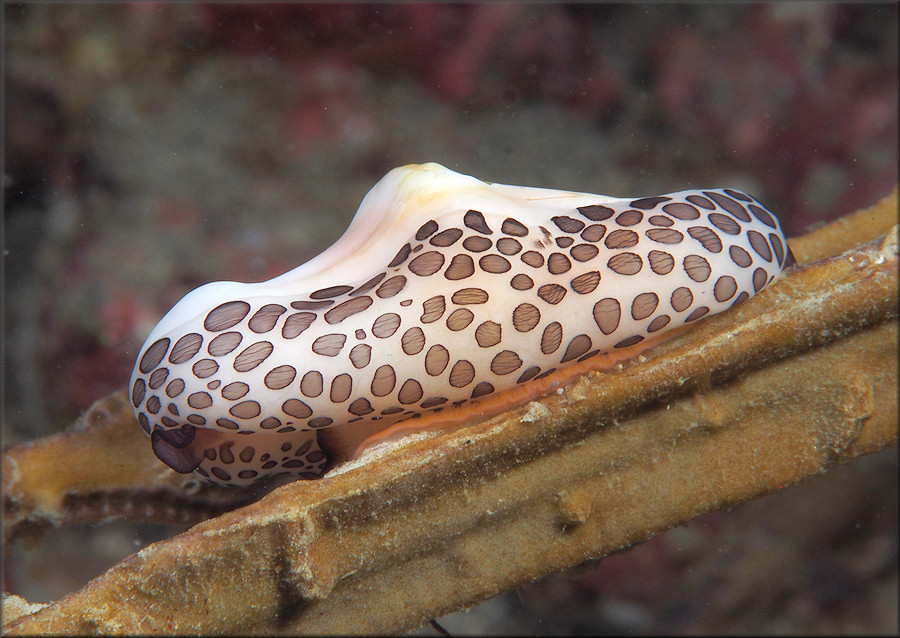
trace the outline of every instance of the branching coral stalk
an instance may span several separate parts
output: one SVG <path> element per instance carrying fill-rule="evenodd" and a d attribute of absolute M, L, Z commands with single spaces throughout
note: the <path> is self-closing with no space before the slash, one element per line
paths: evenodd
<path fill-rule="evenodd" d="M 860 454 L 876 451 L 897 441 L 897 238 L 896 193 L 880 204 L 791 243 L 802 265 L 786 274 L 773 287 L 727 313 L 715 316 L 619 370 L 591 373 L 557 392 L 493 418 L 450 431 L 423 433 L 371 451 L 320 480 L 286 484 L 252 504 L 198 524 L 175 538 L 146 547 L 71 595 L 6 624 L 4 633 L 325 633 L 402 631 L 552 572 L 633 544 L 700 514 L 763 495 L 816 474 Z M 65 501 L 122 489 L 127 505 L 108 506 L 102 516 L 135 515 L 126 500 L 159 489 L 182 491 L 183 502 L 172 511 L 173 521 L 192 511 L 192 499 L 210 502 L 205 488 L 190 494 L 135 447 L 139 478 L 127 469 L 81 479 L 58 480 L 42 492 L 33 475 L 45 471 L 48 457 L 33 453 L 40 445 L 71 447 L 91 436 L 89 424 L 77 433 L 7 451 L 4 460 L 4 498 L 19 520 L 69 522 Z M 121 426 L 128 404 L 112 409 L 97 427 Z M 109 453 L 99 438 L 78 449 L 96 461 Z"/>

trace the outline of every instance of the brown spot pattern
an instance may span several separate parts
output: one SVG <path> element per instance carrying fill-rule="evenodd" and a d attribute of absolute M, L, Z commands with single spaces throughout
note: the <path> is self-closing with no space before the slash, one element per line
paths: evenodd
<path fill-rule="evenodd" d="M 346 335 L 337 333 L 333 333 L 320 336 L 313 343 L 311 347 L 314 353 L 324 356 L 333 357 L 338 355 L 346 342 Z"/>
<path fill-rule="evenodd" d="M 212 397 L 206 392 L 197 392 L 190 395 L 187 400 L 189 406 L 195 409 L 203 409 L 211 406 L 213 402 Z"/>
<path fill-rule="evenodd" d="M 407 243 L 401 248 L 392 260 L 388 265 L 389 268 L 397 267 L 406 261 L 409 256 L 411 252 L 411 246 Z"/>
<path fill-rule="evenodd" d="M 700 213 L 695 206 L 683 203 L 671 203 L 663 206 L 662 210 L 676 219 L 685 220 L 692 220 L 700 218 Z"/>
<path fill-rule="evenodd" d="M 394 389 L 396 382 L 396 376 L 393 368 L 389 365 L 382 365 L 376 371 L 371 386 L 372 393 L 376 396 L 382 397 L 388 395 Z"/>
<path fill-rule="evenodd" d="M 630 205 L 634 208 L 638 208 L 642 210 L 649 210 L 664 202 L 670 201 L 672 198 L 665 196 L 657 196 L 653 197 L 642 198 L 631 202 Z"/>
<path fill-rule="evenodd" d="M 563 332 L 562 325 L 558 322 L 552 322 L 546 326 L 542 334 L 540 347 L 543 354 L 551 354 L 557 350 L 561 344 Z"/>
<path fill-rule="evenodd" d="M 482 252 L 491 248 L 493 244 L 492 241 L 484 237 L 476 236 L 466 238 L 463 242 L 463 247 L 471 252 Z"/>
<path fill-rule="evenodd" d="M 514 239 L 510 238 L 502 238 L 497 241 L 497 250 L 505 255 L 514 255 L 521 251 L 522 247 L 521 243 Z"/>
<path fill-rule="evenodd" d="M 145 397 L 146 387 L 144 380 L 139 378 L 135 381 L 132 392 L 132 403 L 135 408 L 137 408 L 142 404 Z"/>
<path fill-rule="evenodd" d="M 349 356 L 350 359 L 355 368 L 361 369 L 367 366 L 371 359 L 371 346 L 364 344 L 358 344 L 351 349 Z"/>
<path fill-rule="evenodd" d="M 570 342 L 563 357 L 561 358 L 560 363 L 564 363 L 577 358 L 586 353 L 592 347 L 592 341 L 587 335 L 582 334 L 573 338 Z"/>
<path fill-rule="evenodd" d="M 168 349 L 171 342 L 169 338 L 162 338 L 153 343 L 145 352 L 139 363 L 139 371 L 146 374 L 155 368 L 163 359 Z"/>
<path fill-rule="evenodd" d="M 614 348 L 625 348 L 630 347 L 639 343 L 643 341 L 644 337 L 640 335 L 634 335 L 619 342 L 614 345 Z"/>
<path fill-rule="evenodd" d="M 451 300 L 454 304 L 461 305 L 483 304 L 487 302 L 489 298 L 488 293 L 484 290 L 477 288 L 465 288 L 456 292 L 452 295 Z"/>
<path fill-rule="evenodd" d="M 484 396 L 493 392 L 494 390 L 494 386 L 488 382 L 480 382 L 474 387 L 470 396 L 471 399 L 475 399 L 479 397 Z"/>
<path fill-rule="evenodd" d="M 684 270 L 692 280 L 699 282 L 703 282 L 707 280 L 711 273 L 711 268 L 709 262 L 701 256 L 697 255 L 689 255 L 684 258 L 683 262 Z"/>
<path fill-rule="evenodd" d="M 230 353 L 242 342 L 242 336 L 240 332 L 231 331 L 219 335 L 212 340 L 207 347 L 207 352 L 213 356 L 222 356 Z"/>
<path fill-rule="evenodd" d="M 422 241 L 430 236 L 438 230 L 439 227 L 435 220 L 430 220 L 421 226 L 418 230 L 415 236 L 416 240 Z"/>
<path fill-rule="evenodd" d="M 221 391 L 223 398 L 230 400 L 236 400 L 246 395 L 250 389 L 248 385 L 242 382 L 233 382 L 223 387 Z"/>
<path fill-rule="evenodd" d="M 383 339 L 392 336 L 399 329 L 401 322 L 401 317 L 395 313 L 386 313 L 376 318 L 372 326 L 372 333 L 375 337 Z"/>
<path fill-rule="evenodd" d="M 501 342 L 502 334 L 501 325 L 492 321 L 485 321 L 476 328 L 475 333 L 476 341 L 480 347 L 485 348 L 496 345 Z"/>
<path fill-rule="evenodd" d="M 220 305 L 211 311 L 207 316 L 204 322 L 204 327 L 211 332 L 217 332 L 232 327 L 244 319 L 249 312 L 250 308 L 249 304 L 243 301 L 232 301 Z"/>
<path fill-rule="evenodd" d="M 755 205 L 751 204 L 748 207 L 754 217 L 764 224 L 774 229 L 777 228 L 777 224 L 771 215 L 765 210 Z"/>
<path fill-rule="evenodd" d="M 470 325 L 474 319 L 474 315 L 469 309 L 461 308 L 453 311 L 448 317 L 446 323 L 447 327 L 452 331 L 459 331 L 464 329 Z"/>
<path fill-rule="evenodd" d="M 289 365 L 284 365 L 271 369 L 264 378 L 264 384 L 269 388 L 273 390 L 279 390 L 288 386 L 294 381 L 297 373 L 295 368 Z"/>
<path fill-rule="evenodd" d="M 329 397 L 332 402 L 339 403 L 346 401 L 349 397 L 352 391 L 352 378 L 349 374 L 343 373 L 336 376 L 332 381 Z"/>
<path fill-rule="evenodd" d="M 632 275 L 636 274 L 641 270 L 643 263 L 639 255 L 632 253 L 620 253 L 610 258 L 607 263 L 608 267 L 615 272 L 622 275 Z"/>
<path fill-rule="evenodd" d="M 452 259 L 450 264 L 443 274 L 449 280 L 459 280 L 471 276 L 475 273 L 474 262 L 470 256 L 465 254 L 457 254 Z"/>
<path fill-rule="evenodd" d="M 601 279 L 600 273 L 597 271 L 589 271 L 572 279 L 570 285 L 575 292 L 579 294 L 591 294 L 597 287 Z"/>
<path fill-rule="evenodd" d="M 386 277 L 386 273 L 380 273 L 380 274 L 372 278 L 365 283 L 354 290 L 348 295 L 351 297 L 357 296 L 360 294 L 367 293 Z"/>
<path fill-rule="evenodd" d="M 174 398 L 178 396 L 184 391 L 185 387 L 185 383 L 181 378 L 172 380 L 166 387 L 166 395 L 171 398 Z"/>
<path fill-rule="evenodd" d="M 382 284 L 380 285 L 376 291 L 376 295 L 380 298 L 384 299 L 392 297 L 399 293 L 405 286 L 407 282 L 406 276 L 398 275 L 387 280 Z"/>
<path fill-rule="evenodd" d="M 445 230 L 431 238 L 429 242 L 431 244 L 438 247 L 449 247 L 461 238 L 463 234 L 462 230 L 458 228 L 451 228 L 446 230 Z"/>
<path fill-rule="evenodd" d="M 301 312 L 288 316 L 282 329 L 282 334 L 285 339 L 292 339 L 296 337 L 308 328 L 312 324 L 316 317 L 315 313 L 309 312 Z"/>
<path fill-rule="evenodd" d="M 431 376 L 438 376 L 444 371 L 449 363 L 449 353 L 447 349 L 438 344 L 431 347 L 428 351 L 425 358 L 425 368 L 427 373 Z"/>
<path fill-rule="evenodd" d="M 730 217 L 719 213 L 711 213 L 708 217 L 709 221 L 720 230 L 731 235 L 738 235 L 741 231 L 740 224 Z"/>
<path fill-rule="evenodd" d="M 540 298 L 550 304 L 554 305 L 560 303 L 566 295 L 566 289 L 557 284 L 545 284 L 538 288 L 537 293 Z"/>
<path fill-rule="evenodd" d="M 440 411 L 553 373 L 558 365 L 584 360 L 615 348 L 628 348 L 669 327 L 701 319 L 713 310 L 694 301 L 715 298 L 715 310 L 741 300 L 767 286 L 789 255 L 772 216 L 739 191 L 725 190 L 585 206 L 560 212 L 529 228 L 522 220 L 471 209 L 442 229 L 447 217 L 424 220 L 409 243 L 399 249 L 385 271 L 367 275 L 363 284 L 328 286 L 277 304 L 253 295 L 247 300 L 263 304 L 254 310 L 248 301 L 228 300 L 194 321 L 208 331 L 185 331 L 158 338 L 141 355 L 129 394 L 139 423 L 149 435 L 161 428 L 216 427 L 240 437 L 256 429 L 287 438 L 272 448 L 251 447 L 231 441 L 208 450 L 197 472 L 206 477 L 250 479 L 291 468 L 298 474 L 316 475 L 325 457 L 308 433 L 300 444 L 290 438 L 310 429 L 383 418 L 386 425 L 419 416 L 425 410 Z M 262 369 L 262 382 L 215 376 L 227 367 L 243 373 L 258 369 L 278 347 L 278 336 L 320 356 L 339 357 L 349 336 L 357 341 L 345 357 L 314 371 L 315 361 L 296 353 Z M 246 335 L 270 333 L 280 327 L 276 338 L 244 345 Z M 446 291 L 423 300 L 419 295 L 441 281 Z M 585 304 L 591 304 L 593 321 L 589 330 L 581 323 Z M 259 400 L 259 391 L 284 392 L 277 402 Z M 677 322 L 661 304 L 665 298 L 674 311 L 688 315 Z M 751 268 L 751 279 L 732 276 L 729 269 Z M 601 257 L 594 270 L 585 271 L 579 264 Z M 263 414 L 266 405 L 281 405 L 281 413 Z M 728 246 L 728 263 L 708 256 L 721 253 Z M 694 283 L 671 290 L 685 274 Z M 347 329 L 325 335 L 326 324 Z M 621 278 L 641 274 L 645 258 L 650 267 L 642 277 Z M 579 296 L 564 304 L 569 289 Z M 371 320 L 371 334 L 358 325 Z M 210 358 L 194 360 L 203 348 Z M 418 278 L 436 277 L 433 281 L 418 283 Z M 504 235 L 491 241 L 496 228 Z M 684 269 L 675 273 L 676 260 Z"/>
<path fill-rule="evenodd" d="M 753 274 L 753 282 L 754 292 L 758 293 L 764 288 L 767 282 L 768 276 L 766 272 L 763 268 L 756 268 Z"/>
<path fill-rule="evenodd" d="M 734 263 L 743 268 L 749 267 L 752 263 L 752 258 L 748 252 L 739 246 L 733 245 L 729 249 L 729 255 Z"/>
<path fill-rule="evenodd" d="M 511 218 L 506 218 L 501 226 L 501 233 L 518 237 L 523 237 L 528 235 L 528 228 L 516 220 Z"/>
<path fill-rule="evenodd" d="M 246 400 L 230 408 L 229 411 L 235 417 L 243 419 L 249 419 L 257 417 L 261 412 L 260 404 L 252 400 Z"/>
<path fill-rule="evenodd" d="M 196 333 L 189 333 L 178 340 L 173 347 L 169 355 L 169 361 L 174 364 L 179 364 L 187 361 L 197 354 L 201 347 L 203 342 L 203 337 Z"/>
<path fill-rule="evenodd" d="M 408 355 L 415 355 L 422 351 L 424 348 L 426 338 L 422 329 L 416 326 L 407 330 L 401 337 L 401 346 L 403 351 Z"/>
<path fill-rule="evenodd" d="M 585 262 L 593 258 L 599 254 L 599 247 L 589 244 L 578 244 L 571 249 L 570 253 L 574 259 L 580 262 Z"/>
<path fill-rule="evenodd" d="M 353 315 L 365 310 L 373 304 L 373 299 L 368 296 L 360 296 L 348 300 L 332 308 L 325 313 L 324 317 L 326 322 L 333 325 L 341 322 Z"/>
<path fill-rule="evenodd" d="M 619 301 L 614 298 L 604 298 L 596 303 L 593 308 L 593 315 L 595 322 L 602 332 L 606 335 L 612 334 L 618 327 L 621 317 L 621 307 Z"/>
<path fill-rule="evenodd" d="M 688 201 L 695 205 L 708 210 L 711 210 L 715 208 L 715 205 L 707 199 L 701 196 L 697 195 L 690 195 L 686 197 Z"/>
<path fill-rule="evenodd" d="M 423 390 L 420 383 L 414 379 L 407 379 L 402 385 L 398 393 L 398 399 L 400 403 L 406 405 L 418 402 L 423 396 Z"/>
<path fill-rule="evenodd" d="M 352 286 L 344 285 L 338 285 L 336 286 L 332 286 L 314 291 L 309 295 L 311 299 L 321 300 L 322 299 L 327 299 L 339 296 L 349 292 L 354 288 Z"/>
<path fill-rule="evenodd" d="M 481 257 L 479 260 L 479 267 L 486 272 L 494 274 L 498 274 L 506 272 L 510 270 L 511 266 L 510 262 L 506 259 L 498 255 L 489 254 Z"/>
<path fill-rule="evenodd" d="M 301 419 L 307 418 L 312 415 L 312 411 L 310 407 L 302 401 L 295 399 L 289 399 L 282 404 L 282 410 L 285 414 Z"/>
<path fill-rule="evenodd" d="M 667 315 L 660 315 L 652 320 L 650 324 L 648 325 L 647 330 L 648 333 L 653 333 L 665 327 L 670 321 L 670 317 Z"/>
<path fill-rule="evenodd" d="M 560 253 L 552 253 L 547 260 L 547 266 L 548 270 L 551 274 L 556 275 L 566 272 L 571 269 L 571 262 L 566 256 Z"/>
<path fill-rule="evenodd" d="M 309 371 L 302 376 L 300 388 L 302 393 L 306 396 L 312 398 L 319 397 L 322 393 L 324 388 L 323 381 L 323 377 L 321 373 L 317 371 Z"/>
<path fill-rule="evenodd" d="M 585 227 L 585 223 L 579 220 L 566 216 L 555 216 L 551 219 L 557 227 L 562 231 L 566 233 L 572 234 L 581 232 Z"/>
<path fill-rule="evenodd" d="M 512 288 L 522 291 L 531 289 L 534 285 L 534 281 L 526 275 L 520 273 L 514 276 L 511 280 L 510 284 Z"/>
<path fill-rule="evenodd" d="M 720 237 L 713 231 L 707 227 L 703 226 L 693 226 L 688 229 L 688 234 L 693 238 L 700 242 L 703 247 L 710 252 L 717 253 L 721 252 L 723 247 Z"/>
<path fill-rule="evenodd" d="M 753 230 L 749 230 L 747 234 L 749 242 L 754 251 L 766 261 L 771 262 L 772 258 L 772 254 L 768 243 L 763 235 Z"/>
<path fill-rule="evenodd" d="M 665 275 L 672 271 L 674 267 L 674 258 L 667 252 L 656 250 L 651 250 L 648 255 L 648 260 L 653 272 L 659 275 Z"/>
<path fill-rule="evenodd" d="M 528 251 L 523 253 L 520 258 L 522 262 L 534 268 L 539 268 L 543 266 L 544 262 L 544 257 L 540 253 L 533 251 Z"/>
<path fill-rule="evenodd" d="M 753 200 L 749 196 L 742 192 L 727 188 L 723 191 L 732 198 L 747 202 L 751 202 Z M 749 217 L 748 219 L 743 221 L 749 221 Z"/>
<path fill-rule="evenodd" d="M 722 208 L 736 217 L 746 222 L 751 221 L 742 205 L 725 195 L 714 191 L 704 191 L 704 195 L 716 202 Z"/>
<path fill-rule="evenodd" d="M 603 238 L 607 230 L 607 227 L 601 224 L 594 224 L 587 227 L 581 234 L 582 239 L 589 242 L 596 242 Z"/>
<path fill-rule="evenodd" d="M 444 314 L 446 307 L 446 303 L 444 297 L 440 295 L 432 297 L 423 302 L 423 313 L 420 318 L 420 321 L 425 324 L 432 323 L 440 319 Z"/>
<path fill-rule="evenodd" d="M 469 210 L 464 216 L 464 224 L 469 228 L 485 235 L 491 235 L 493 232 L 488 225 L 482 213 L 474 210 Z"/>
<path fill-rule="evenodd" d="M 584 216 L 592 221 L 602 221 L 610 218 L 615 214 L 615 210 L 606 206 L 600 205 L 590 205 L 588 206 L 578 207 L 577 210 Z"/>
<path fill-rule="evenodd" d="M 170 371 L 166 368 L 157 368 L 151 375 L 148 382 L 148 386 L 152 389 L 157 389 L 167 380 Z M 143 379 L 139 380 L 143 383 Z"/>
<path fill-rule="evenodd" d="M 470 362 L 466 360 L 459 360 L 454 364 L 449 376 L 449 382 L 451 386 L 459 388 L 464 387 L 471 383 L 474 378 L 475 374 L 474 368 Z"/>
<path fill-rule="evenodd" d="M 693 302 L 693 295 L 690 289 L 686 287 L 679 287 L 672 293 L 670 302 L 673 309 L 679 312 L 686 310 Z"/>
<path fill-rule="evenodd" d="M 641 320 L 647 318 L 655 312 L 659 302 L 659 297 L 654 293 L 653 292 L 642 293 L 636 296 L 632 303 L 631 312 L 632 317 L 636 320 Z"/>
<path fill-rule="evenodd" d="M 328 307 L 334 304 L 334 300 L 312 301 L 304 301 L 295 301 L 290 304 L 292 308 L 299 310 L 315 310 Z"/>
<path fill-rule="evenodd" d="M 656 242 L 666 244 L 676 244 L 682 242 L 684 237 L 683 234 L 676 230 L 664 228 L 654 228 L 646 231 L 645 233 L 647 237 Z"/>
<path fill-rule="evenodd" d="M 631 230 L 618 229 L 612 232 L 608 235 L 604 241 L 605 246 L 610 249 L 619 249 L 633 247 L 639 242 L 639 238 L 638 234 Z"/>
<path fill-rule="evenodd" d="M 700 306 L 693 311 L 685 318 L 685 322 L 691 322 L 701 318 L 709 312 L 709 308 L 704 306 Z"/>
<path fill-rule="evenodd" d="M 359 416 L 363 416 L 372 413 L 374 409 L 369 401 L 364 398 L 359 398 L 354 400 L 347 409 L 349 413 Z"/>
<path fill-rule="evenodd" d="M 444 263 L 445 259 L 443 253 L 435 251 L 427 251 L 416 257 L 410 262 L 408 267 L 410 271 L 419 276 L 425 277 L 433 274 L 440 270 Z"/>
<path fill-rule="evenodd" d="M 641 222 L 644 214 L 636 210 L 630 210 L 622 213 L 615 218 L 615 221 L 621 226 L 632 226 Z"/>
<path fill-rule="evenodd" d="M 716 282 L 714 288 L 714 295 L 717 301 L 722 302 L 726 301 L 735 295 L 737 288 L 737 284 L 734 278 L 726 275 L 719 278 Z"/>
<path fill-rule="evenodd" d="M 261 341 L 251 345 L 241 352 L 235 359 L 233 366 L 237 372 L 246 372 L 253 369 L 262 363 L 272 352 L 274 348 L 273 343 L 266 341 Z"/>
<path fill-rule="evenodd" d="M 769 240 L 771 244 L 773 250 L 778 264 L 784 264 L 784 250 L 781 242 L 777 235 L 772 232 L 769 236 Z"/>
<path fill-rule="evenodd" d="M 539 309 L 533 305 L 528 303 L 523 303 L 516 307 L 512 316 L 514 326 L 517 331 L 522 332 L 527 332 L 535 328 L 540 321 L 541 315 Z"/>
<path fill-rule="evenodd" d="M 194 364 L 192 368 L 193 375 L 201 379 L 207 378 L 217 372 L 219 368 L 218 363 L 210 359 L 202 359 Z"/>
<path fill-rule="evenodd" d="M 518 354 L 510 350 L 503 350 L 494 357 L 491 362 L 490 368 L 493 373 L 501 376 L 509 374 L 519 369 L 523 363 Z"/>

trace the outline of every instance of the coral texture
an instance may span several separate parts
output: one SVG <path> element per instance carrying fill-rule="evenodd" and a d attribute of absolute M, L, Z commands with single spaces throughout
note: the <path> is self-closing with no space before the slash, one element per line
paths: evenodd
<path fill-rule="evenodd" d="M 230 633 L 239 632 L 329 633 L 402 631 L 548 573 L 626 547 L 702 513 L 763 495 L 894 443 L 898 440 L 897 395 L 897 191 L 877 206 L 791 242 L 800 265 L 760 295 L 614 371 L 589 374 L 563 389 L 499 416 L 450 431 L 410 437 L 373 450 L 319 480 L 284 484 L 257 502 L 200 523 L 175 538 L 144 548 L 73 594 L 3 626 L 6 634 L 131 632 Z M 7 450 L 4 457 L 4 503 L 8 525 L 142 515 L 132 504 L 140 498 L 153 518 L 164 518 L 160 489 L 184 490 L 184 499 L 171 508 L 172 521 L 208 514 L 208 488 L 186 490 L 149 452 L 124 400 L 113 397 L 71 432 Z M 144 443 L 133 465 L 106 464 L 109 438 L 95 432 L 128 425 L 121 435 Z M 40 480 L 60 458 L 82 465 L 42 489 Z M 66 509 L 75 500 L 99 501 L 112 493 L 121 495 L 98 508 Z"/>

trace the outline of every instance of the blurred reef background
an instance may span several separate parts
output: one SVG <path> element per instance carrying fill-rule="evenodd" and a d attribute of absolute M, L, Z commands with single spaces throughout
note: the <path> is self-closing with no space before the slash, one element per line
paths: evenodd
<path fill-rule="evenodd" d="M 892 191 L 898 172 L 898 8 L 896 4 L 647 5 L 431 4 L 350 5 L 143 4 L 5 4 L 4 446 L 58 432 L 90 404 L 126 384 L 137 350 L 156 321 L 186 292 L 211 280 L 259 281 L 280 274 L 318 254 L 344 231 L 367 189 L 395 165 L 433 161 L 488 181 L 629 196 L 655 195 L 686 188 L 729 186 L 750 191 L 780 216 L 789 237 L 876 202 Z M 669 633 L 673 632 L 884 633 L 897 632 L 897 472 L 896 449 L 855 461 L 808 483 L 734 509 L 702 516 L 635 549 L 539 582 L 440 621 L 452 633 Z M 38 603 L 60 597 L 154 539 L 171 535 L 171 527 L 121 524 L 49 532 L 33 549 L 14 547 L 4 563 L 4 589 Z"/>

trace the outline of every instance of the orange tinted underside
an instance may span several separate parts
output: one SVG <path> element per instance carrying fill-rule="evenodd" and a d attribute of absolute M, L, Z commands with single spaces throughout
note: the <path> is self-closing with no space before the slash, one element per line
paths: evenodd
<path fill-rule="evenodd" d="M 683 326 L 627 348 L 600 354 L 580 363 L 565 367 L 542 379 L 533 380 L 511 389 L 461 406 L 436 413 L 423 414 L 420 418 L 401 422 L 364 436 L 348 429 L 342 431 L 343 426 L 328 428 L 330 437 L 341 439 L 341 448 L 354 451 L 348 458 L 356 458 L 367 448 L 380 443 L 397 439 L 409 433 L 440 427 L 448 427 L 493 416 L 520 405 L 572 381 L 588 372 L 611 369 L 619 362 L 631 359 L 648 349 L 676 336 L 691 326 Z"/>

